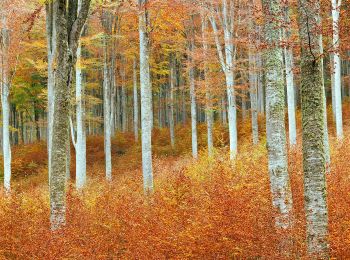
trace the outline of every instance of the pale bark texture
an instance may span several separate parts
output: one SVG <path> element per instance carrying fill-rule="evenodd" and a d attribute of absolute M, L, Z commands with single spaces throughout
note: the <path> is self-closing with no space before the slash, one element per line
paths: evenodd
<path fill-rule="evenodd" d="M 47 133 L 48 163 L 48 171 L 50 176 L 51 167 L 52 137 L 53 118 L 54 104 L 54 81 L 55 77 L 54 72 L 54 64 L 56 49 L 56 31 L 55 20 L 57 8 L 57 1 L 46 1 L 46 30 L 47 38 L 48 60 L 48 80 L 47 84 L 48 94 L 48 100 Z"/>
<path fill-rule="evenodd" d="M 201 25 L 202 41 L 203 55 L 204 59 L 203 70 L 203 76 L 204 84 L 206 92 L 206 110 L 207 132 L 207 140 L 208 156 L 212 156 L 213 154 L 213 128 L 214 118 L 212 106 L 212 97 L 208 82 L 208 66 L 207 62 L 208 56 L 207 30 L 208 25 L 208 21 L 204 14 L 202 14 L 201 17 Z"/>
<path fill-rule="evenodd" d="M 73 71 L 76 61 L 76 55 L 81 32 L 87 18 L 90 4 L 90 0 L 83 0 L 79 14 L 77 11 L 77 2 L 73 1 L 68 1 L 68 8 L 69 12 L 67 12 L 67 1 L 63 0 L 57 0 L 57 10 L 55 16 L 57 51 L 57 73 L 55 73 L 54 98 L 54 107 L 52 137 L 52 159 L 50 177 L 50 210 L 51 229 L 56 230 L 61 228 L 65 224 L 66 220 L 65 216 L 66 210 L 66 174 L 67 152 L 67 140 L 69 140 L 69 119 L 70 88 L 72 83 Z"/>
<path fill-rule="evenodd" d="M 334 53 L 333 57 L 334 75 L 334 92 L 335 112 L 337 140 L 341 140 L 343 137 L 342 107 L 341 78 L 341 62 L 340 55 L 339 50 L 340 52 L 339 22 L 340 14 L 341 0 L 332 0 L 332 11 L 333 39 L 333 43 Z"/>
<path fill-rule="evenodd" d="M 108 47 L 107 40 L 105 40 L 104 49 L 104 56 L 103 79 L 103 94 L 104 128 L 104 141 L 105 163 L 105 173 L 107 182 L 112 180 L 112 169 L 111 148 L 111 140 L 112 136 L 111 129 L 111 100 L 110 98 L 111 92 L 110 75 L 110 71 L 108 67 L 107 49 Z"/>
<path fill-rule="evenodd" d="M 324 111 L 324 89 L 322 79 L 322 69 L 320 41 L 320 2 L 317 0 L 308 1 L 304 0 L 299 0 L 298 12 L 299 14 L 299 30 L 301 49 L 301 87 L 302 109 L 303 147 L 304 190 L 306 219 L 307 248 L 311 258 L 316 259 L 328 259 L 328 213 L 326 195 L 326 188 L 325 169 L 326 159 L 324 141 L 325 124 Z"/>
<path fill-rule="evenodd" d="M 139 27 L 140 49 L 140 77 L 141 99 L 141 108 L 142 150 L 142 159 L 143 181 L 144 189 L 145 193 L 153 192 L 153 182 L 152 159 L 152 144 L 151 140 L 152 134 L 152 126 L 153 122 L 152 115 L 152 87 L 150 79 L 149 51 L 149 20 L 147 8 L 148 0 L 139 0 Z"/>
<path fill-rule="evenodd" d="M 263 0 L 263 10 L 265 21 L 265 38 L 267 46 L 264 53 L 266 80 L 266 129 L 268 156 L 268 162 L 270 181 L 270 185 L 272 196 L 272 202 L 276 212 L 275 224 L 277 228 L 287 231 L 292 227 L 292 198 L 290 182 L 288 171 L 286 135 L 284 119 L 285 115 L 284 109 L 285 105 L 283 62 L 283 53 L 281 45 L 281 30 L 279 29 L 281 25 L 281 2 L 278 0 Z"/>
<path fill-rule="evenodd" d="M 289 28 L 290 24 L 289 11 L 288 5 L 283 7 L 284 19 L 285 26 L 282 28 L 284 40 L 288 43 L 284 46 L 285 70 L 287 93 L 288 116 L 289 136 L 289 143 L 292 148 L 296 145 L 296 129 L 295 106 L 295 88 L 294 84 L 293 61 L 293 52 L 289 42 L 290 40 L 291 33 Z"/>
<path fill-rule="evenodd" d="M 236 98 L 234 84 L 234 62 L 236 55 L 236 50 L 234 44 L 234 34 L 235 2 L 232 0 L 222 0 L 222 9 L 217 6 L 212 8 L 211 13 L 210 20 L 213 30 L 215 41 L 217 51 L 221 67 L 225 75 L 228 106 L 229 139 L 230 143 L 230 156 L 231 160 L 236 158 L 237 153 L 238 149 L 237 140 L 237 117 Z M 218 16 L 218 19 L 222 22 L 222 26 L 224 37 L 224 51 L 219 38 L 219 33 L 216 21 L 216 16 Z"/>
<path fill-rule="evenodd" d="M 5 191 L 9 193 L 11 188 L 11 156 L 10 133 L 10 105 L 9 101 L 10 87 L 9 63 L 8 65 L 9 55 L 10 33 L 7 23 L 7 15 L 3 12 L 1 16 L 1 92 L 2 114 L 2 148 L 3 152 L 4 172 L 4 187 Z"/>
<path fill-rule="evenodd" d="M 138 142 L 139 136 L 139 132 L 138 134 L 139 128 L 139 116 L 138 97 L 138 89 L 137 70 L 137 63 L 136 56 L 133 61 L 133 120 L 134 136 L 135 142 Z"/>
<path fill-rule="evenodd" d="M 77 134 L 75 147 L 76 157 L 76 188 L 80 189 L 84 187 L 86 182 L 86 140 L 85 117 L 84 90 L 81 57 L 81 51 L 82 49 L 80 41 L 77 50 L 76 78 L 76 125 L 77 123 L 76 130 L 76 136 Z M 78 0 L 78 11 L 80 11 L 81 5 L 81 0 Z"/>
<path fill-rule="evenodd" d="M 195 80 L 195 70 L 193 58 L 193 54 L 195 46 L 194 32 L 193 23 L 193 17 L 191 17 L 191 29 L 188 34 L 189 34 L 188 47 L 189 53 L 188 57 L 189 63 L 189 79 L 190 89 L 191 111 L 191 128 L 192 154 L 193 158 L 197 159 L 198 157 L 198 151 L 197 130 L 197 106 L 196 101 Z"/>
<path fill-rule="evenodd" d="M 171 147 L 174 148 L 175 146 L 175 131 L 174 112 L 174 102 L 175 82 L 175 59 L 171 59 L 170 64 L 170 81 L 169 98 L 168 102 L 169 108 L 169 121 L 170 139 Z"/>

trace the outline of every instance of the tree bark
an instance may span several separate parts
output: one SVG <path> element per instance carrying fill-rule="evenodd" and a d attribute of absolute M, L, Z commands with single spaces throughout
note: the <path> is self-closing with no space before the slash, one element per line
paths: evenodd
<path fill-rule="evenodd" d="M 141 98 L 141 114 L 142 144 L 142 158 L 143 180 L 143 184 L 145 193 L 153 192 L 153 182 L 152 159 L 152 143 L 151 139 L 152 135 L 152 126 L 153 122 L 152 115 L 152 87 L 150 79 L 149 54 L 149 37 L 148 33 L 149 27 L 149 20 L 147 7 L 148 3 L 148 0 L 139 0 L 139 27 L 140 49 L 140 76 Z"/>
<path fill-rule="evenodd" d="M 283 54 L 280 40 L 281 38 L 280 29 L 275 28 L 281 28 L 281 1 L 279 0 L 263 0 L 263 12 L 265 19 L 265 38 L 267 46 L 264 53 L 266 80 L 266 128 L 270 185 L 272 196 L 272 203 L 276 211 L 275 225 L 280 230 L 289 233 L 292 227 L 293 220 L 292 215 L 292 198 L 290 182 L 288 171 L 286 135 L 285 126 L 285 110 L 284 112 L 285 103 L 283 65 Z M 290 248 L 288 236 L 280 241 L 280 250 L 285 250 L 288 255 Z"/>
<path fill-rule="evenodd" d="M 328 259 L 328 213 L 326 195 L 325 162 L 325 157 L 324 136 L 325 132 L 324 103 L 324 89 L 322 79 L 322 67 L 320 41 L 320 4 L 319 0 L 305 1 L 307 0 L 299 0 L 298 15 L 299 13 L 299 30 L 301 50 L 301 94 L 302 102 L 303 152 L 304 186 L 304 194 L 305 200 L 307 247 L 311 258 L 324 259 Z"/>
<path fill-rule="evenodd" d="M 2 109 L 2 146 L 3 150 L 4 172 L 4 188 L 7 193 L 9 193 L 11 189 L 11 156 L 10 133 L 10 109 L 9 96 L 10 92 L 9 69 L 9 63 L 8 65 L 9 55 L 10 33 L 7 23 L 7 17 L 5 13 L 3 13 L 1 19 L 2 19 L 1 38 L 1 51 L 2 71 L 1 97 Z"/>

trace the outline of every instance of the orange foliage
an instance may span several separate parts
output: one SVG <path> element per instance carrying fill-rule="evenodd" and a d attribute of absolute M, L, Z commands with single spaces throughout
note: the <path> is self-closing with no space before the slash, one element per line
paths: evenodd
<path fill-rule="evenodd" d="M 69 187 L 67 206 L 67 225 L 62 231 L 55 233 L 49 232 L 49 209 L 47 184 L 42 180 L 47 178 L 45 170 L 39 171 L 37 175 L 42 177 L 35 187 L 28 184 L 33 182 L 34 174 L 24 177 L 19 170 L 13 194 L 9 198 L 1 194 L 0 207 L 0 258 L 11 259 L 208 259 L 284 259 L 277 253 L 276 246 L 280 235 L 275 231 L 268 180 L 266 151 L 264 141 L 252 148 L 249 136 L 250 127 L 248 122 L 240 125 L 240 152 L 235 163 L 230 163 L 226 148 L 218 148 L 214 159 L 207 159 L 205 150 L 202 150 L 199 161 L 193 161 L 188 154 L 190 143 L 189 126 L 179 126 L 176 130 L 177 141 L 175 150 L 170 150 L 168 129 L 154 129 L 154 150 L 155 194 L 149 198 L 144 197 L 142 189 L 142 176 L 140 168 L 140 146 L 134 143 L 132 134 L 117 134 L 113 142 L 113 183 L 107 184 L 104 179 L 103 137 L 89 137 L 87 148 L 89 183 L 83 193 L 77 193 L 73 186 Z M 331 255 L 336 258 L 345 259 L 350 258 L 350 198 L 348 193 L 350 180 L 347 171 L 350 167 L 350 161 L 343 155 L 350 153 L 350 139 L 346 138 L 339 146 L 332 145 L 332 172 L 327 176 Z M 299 142 L 297 148 L 289 153 L 289 167 L 292 183 L 295 222 L 293 234 L 294 244 L 294 258 L 306 259 L 305 248 L 305 230 L 301 146 Z M 15 148 L 14 170 L 22 169 L 21 162 L 35 161 L 43 170 L 46 152 L 44 143 Z M 225 146 L 227 140 L 225 127 L 216 126 L 215 137 L 217 146 Z M 205 125 L 199 125 L 199 138 L 201 147 L 205 148 Z M 344 117 L 349 118 L 350 110 L 344 110 Z M 345 136 L 350 136 L 350 127 L 346 127 Z M 331 123 L 330 132 L 334 130 Z M 331 138 L 333 145 L 335 140 Z"/>

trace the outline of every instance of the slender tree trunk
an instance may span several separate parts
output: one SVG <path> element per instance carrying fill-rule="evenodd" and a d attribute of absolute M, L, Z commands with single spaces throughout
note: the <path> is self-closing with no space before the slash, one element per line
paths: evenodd
<path fill-rule="evenodd" d="M 208 22 L 207 18 L 202 14 L 201 21 L 202 39 L 202 43 L 204 60 L 203 77 L 206 94 L 206 108 L 207 130 L 207 140 L 208 156 L 212 156 L 213 154 L 213 125 L 214 117 L 213 119 L 212 100 L 211 93 L 209 88 L 208 81 L 208 64 L 207 66 L 208 53 L 207 32 Z"/>
<path fill-rule="evenodd" d="M 81 45 L 80 42 L 77 51 L 76 79 L 76 114 L 77 130 L 76 128 L 77 135 L 75 148 L 76 154 L 76 188 L 80 189 L 84 187 L 86 183 L 86 142 L 85 119 L 84 93 L 83 78 L 81 60 Z"/>
<path fill-rule="evenodd" d="M 175 129 L 174 124 L 175 126 L 174 117 L 174 96 L 175 88 L 174 90 L 175 80 L 175 58 L 170 61 L 170 80 L 169 99 L 169 123 L 170 135 L 171 147 L 174 148 L 175 146 Z"/>
<path fill-rule="evenodd" d="M 103 84 L 103 100 L 104 122 L 104 139 L 105 149 L 104 147 L 105 153 L 105 172 L 107 181 L 111 181 L 112 179 L 112 170 L 111 147 L 111 129 L 110 125 L 111 121 L 111 113 L 110 108 L 111 110 L 110 101 L 111 101 L 110 96 L 111 89 L 110 88 L 110 74 L 109 76 L 110 71 L 108 67 L 107 48 L 108 47 L 107 40 L 105 40 L 104 53 L 104 66 L 103 73 L 104 77 Z"/>
<path fill-rule="evenodd" d="M 322 80 L 322 61 L 317 57 L 321 57 L 320 40 L 320 34 L 318 28 L 320 28 L 320 2 L 316 0 L 311 1 L 299 0 L 299 5 L 298 9 L 299 17 L 299 30 L 301 50 L 301 87 L 302 109 L 303 143 L 304 190 L 306 219 L 307 247 L 311 258 L 316 259 L 329 259 L 328 252 L 328 213 L 326 196 L 325 161 L 326 156 L 323 138 L 325 133 L 324 102 L 324 90 Z"/>
<path fill-rule="evenodd" d="M 236 98 L 234 84 L 234 69 L 235 49 L 233 44 L 234 26 L 234 10 L 235 8 L 234 1 L 223 0 L 222 13 L 222 17 L 224 36 L 224 52 L 222 49 L 221 44 L 219 40 L 219 35 L 217 27 L 215 18 L 213 14 L 211 15 L 210 20 L 214 33 L 216 46 L 222 70 L 224 71 L 226 80 L 226 86 L 228 105 L 229 138 L 230 142 L 230 156 L 231 160 L 235 158 L 237 154 L 237 119 L 236 102 Z"/>
<path fill-rule="evenodd" d="M 149 37 L 148 32 L 149 20 L 147 8 L 148 0 L 139 0 L 139 6 L 140 10 L 139 17 L 139 26 L 140 48 L 140 76 L 141 98 L 141 118 L 142 140 L 142 158 L 143 180 L 145 194 L 153 191 L 153 182 L 152 159 L 152 144 L 151 140 L 152 130 L 152 87 L 150 79 L 149 54 Z"/>
<path fill-rule="evenodd" d="M 133 112 L 134 118 L 133 116 L 134 130 L 134 134 L 135 142 L 138 142 L 139 134 L 139 117 L 138 98 L 138 92 L 137 87 L 138 89 L 137 74 L 137 63 L 136 56 L 133 61 L 133 104 Z"/>
<path fill-rule="evenodd" d="M 288 115 L 289 137 L 289 143 L 291 147 L 296 146 L 296 130 L 295 107 L 295 97 L 294 93 L 295 89 L 294 83 L 293 66 L 293 53 L 291 48 L 288 44 L 284 46 L 285 70 L 286 81 L 287 89 L 287 93 Z M 284 13 L 284 21 L 288 27 L 289 24 L 290 26 L 289 10 L 288 6 L 285 6 L 283 11 Z M 288 28 L 282 28 L 283 34 L 285 41 L 289 41 L 290 37 L 290 32 Z"/>
<path fill-rule="evenodd" d="M 128 128 L 127 122 L 127 94 L 126 85 L 125 64 L 125 59 L 123 56 L 121 59 L 121 63 L 122 67 L 121 69 L 122 85 L 121 94 L 122 98 L 121 102 L 122 108 L 122 131 L 123 133 L 127 132 L 127 126 Z"/>
<path fill-rule="evenodd" d="M 47 127 L 48 132 L 47 136 L 48 158 L 48 169 L 49 177 L 51 171 L 52 135 L 53 122 L 54 104 L 54 89 L 55 81 L 54 64 L 56 52 L 56 29 L 55 20 L 57 8 L 58 1 L 47 1 L 46 6 L 46 26 L 48 57 L 48 80 L 47 84 L 48 92 L 48 112 L 47 121 L 48 129 Z"/>
<path fill-rule="evenodd" d="M 6 14 L 2 14 L 1 20 L 2 18 L 1 39 L 1 45 L 2 77 L 1 92 L 2 114 L 2 145 L 3 151 L 4 173 L 4 185 L 5 191 L 9 193 L 11 188 L 11 156 L 10 133 L 10 110 L 9 95 L 10 91 L 9 72 L 8 58 L 9 52 L 10 36 L 10 32 L 7 26 L 7 19 Z"/>
<path fill-rule="evenodd" d="M 324 78 L 324 63 L 323 56 L 322 54 L 320 59 L 321 63 L 321 67 L 322 85 L 324 93 L 324 104 L 323 102 L 324 108 L 324 122 L 325 122 L 324 126 L 325 128 L 323 140 L 325 149 L 326 163 L 326 171 L 329 172 L 330 170 L 330 165 L 331 161 L 330 154 L 330 149 L 329 140 L 327 120 L 327 102 L 325 85 Z M 323 43 L 322 34 L 320 34 L 319 37 L 319 39 L 320 53 L 323 54 Z"/>
<path fill-rule="evenodd" d="M 265 35 L 267 47 L 264 53 L 266 80 L 266 130 L 268 154 L 268 162 L 270 181 L 270 185 L 272 196 L 272 203 L 276 211 L 275 225 L 279 229 L 288 233 L 291 229 L 293 221 L 292 214 L 292 196 L 289 176 L 288 172 L 287 153 L 286 135 L 285 126 L 285 110 L 284 112 L 285 103 L 283 65 L 283 54 L 280 39 L 281 39 L 280 30 L 275 28 L 280 28 L 281 24 L 279 18 L 281 18 L 281 2 L 278 0 L 263 0 L 263 9 L 265 20 Z M 288 237 L 280 242 L 280 250 L 285 250 L 288 256 L 291 250 Z"/>
<path fill-rule="evenodd" d="M 191 30 L 189 33 L 189 38 L 188 44 L 189 52 L 190 52 L 188 57 L 189 61 L 189 79 L 190 89 L 191 111 L 191 126 L 192 148 L 192 154 L 193 158 L 197 159 L 198 157 L 198 151 L 197 130 L 197 106 L 196 101 L 195 80 L 195 65 L 193 59 L 193 54 L 195 46 L 194 32 L 193 23 L 193 17 L 191 16 L 190 20 L 191 26 Z"/>
<path fill-rule="evenodd" d="M 339 26 L 340 8 L 341 4 L 341 0 L 332 0 L 332 14 L 333 24 L 332 22 L 333 28 L 333 46 L 335 50 L 333 55 L 334 77 L 334 93 L 335 109 L 336 127 L 337 139 L 342 141 L 343 137 L 343 131 L 342 112 L 342 108 L 341 85 L 341 68 L 340 49 Z"/>
<path fill-rule="evenodd" d="M 257 144 L 259 142 L 258 121 L 258 97 L 257 84 L 256 63 L 254 54 L 251 53 L 251 50 L 249 53 L 249 76 L 250 94 L 251 110 L 252 130 L 252 134 L 253 144 Z"/>

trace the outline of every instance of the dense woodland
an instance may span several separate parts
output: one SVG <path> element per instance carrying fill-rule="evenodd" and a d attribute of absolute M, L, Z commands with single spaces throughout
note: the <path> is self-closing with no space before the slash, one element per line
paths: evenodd
<path fill-rule="evenodd" d="M 348 170 L 350 166 L 350 1 L 344 0 L 114 0 L 0 0 L 0 16 L 1 164 L 0 177 L 4 184 L 0 191 L 0 259 L 350 259 L 350 182 Z"/>

